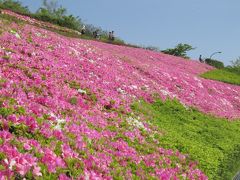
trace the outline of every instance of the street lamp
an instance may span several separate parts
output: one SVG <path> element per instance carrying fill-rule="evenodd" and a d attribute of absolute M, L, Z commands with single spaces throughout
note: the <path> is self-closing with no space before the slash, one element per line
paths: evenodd
<path fill-rule="evenodd" d="M 211 54 L 210 59 L 211 59 L 213 55 L 223 53 L 221 52 L 215 52 Z"/>

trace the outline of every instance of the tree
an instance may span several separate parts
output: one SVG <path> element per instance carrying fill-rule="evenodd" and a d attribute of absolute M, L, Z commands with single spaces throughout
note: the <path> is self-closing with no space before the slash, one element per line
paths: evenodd
<path fill-rule="evenodd" d="M 193 50 L 196 49 L 191 46 L 192 45 L 187 44 L 183 44 L 182 43 L 178 44 L 175 48 L 171 48 L 164 50 L 162 50 L 163 53 L 168 54 L 175 56 L 183 57 L 184 58 L 189 59 L 189 58 L 186 53 L 187 53 L 187 51 Z"/>
<path fill-rule="evenodd" d="M 22 2 L 11 0 L 0 0 L 0 8 L 9 9 L 15 12 L 23 14 L 29 14 L 30 12 L 27 6 L 24 7 L 21 3 Z"/>
<path fill-rule="evenodd" d="M 47 9 L 49 12 L 49 13 L 54 14 L 54 13 L 58 7 L 58 3 L 57 0 L 51 0 L 50 2 L 47 0 L 43 0 L 43 8 Z"/>
<path fill-rule="evenodd" d="M 231 61 L 231 63 L 232 65 L 227 67 L 227 70 L 236 74 L 240 75 L 240 57 L 238 57 L 235 61 Z"/>
<path fill-rule="evenodd" d="M 231 61 L 231 63 L 233 67 L 240 67 L 240 57 L 238 57 L 235 61 Z"/>

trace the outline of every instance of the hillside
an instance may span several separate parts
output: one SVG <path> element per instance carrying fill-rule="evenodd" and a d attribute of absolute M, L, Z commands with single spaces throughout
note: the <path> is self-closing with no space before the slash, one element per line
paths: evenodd
<path fill-rule="evenodd" d="M 201 78 L 199 75 L 214 68 L 192 60 L 187 60 L 143 49 L 112 45 L 94 41 L 66 37 L 45 29 L 47 24 L 9 12 L 4 10 L 5 14 L 10 14 L 16 18 L 5 15 L 0 15 L 0 156 L 0 177 L 10 177 L 32 179 L 164 179 L 230 179 L 238 170 L 240 166 L 240 86 L 232 85 L 216 81 Z"/>

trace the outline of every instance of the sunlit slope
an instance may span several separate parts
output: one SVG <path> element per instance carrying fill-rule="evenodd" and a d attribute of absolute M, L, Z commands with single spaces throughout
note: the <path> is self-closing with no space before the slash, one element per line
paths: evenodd
<path fill-rule="evenodd" d="M 25 22 L 0 15 L 0 129 L 0 176 L 4 178 L 10 177 L 31 179 L 35 178 L 52 179 L 79 179 L 83 178 L 96 179 L 111 179 L 121 177 L 125 179 L 173 179 L 202 179 L 213 178 L 218 172 L 218 165 L 225 160 L 222 152 L 215 158 L 220 160 L 213 165 L 214 172 L 207 171 L 202 164 L 197 165 L 195 156 L 172 145 L 172 141 L 160 141 L 167 134 L 167 130 L 157 126 L 152 120 L 154 114 L 143 114 L 133 109 L 133 103 L 144 101 L 150 104 L 159 98 L 163 100 L 169 97 L 178 99 L 186 111 L 191 110 L 190 105 L 204 113 L 208 113 L 233 120 L 240 117 L 240 90 L 239 86 L 230 85 L 200 78 L 198 75 L 213 68 L 206 65 L 196 62 L 141 49 L 110 45 L 98 42 L 69 38 L 60 35 L 32 25 Z M 232 150 L 238 145 L 236 140 L 228 150 Z M 237 123 L 233 127 L 238 127 Z M 225 142 L 232 138 L 227 138 Z M 206 153 L 205 149 L 201 150 Z"/>

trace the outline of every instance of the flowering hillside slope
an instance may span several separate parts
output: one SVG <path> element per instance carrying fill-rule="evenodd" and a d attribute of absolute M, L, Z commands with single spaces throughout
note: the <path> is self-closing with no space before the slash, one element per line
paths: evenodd
<path fill-rule="evenodd" d="M 108 53 L 113 56 L 113 59 L 120 59 L 132 65 L 132 69 L 128 71 L 127 75 L 131 78 L 136 79 L 134 75 L 138 75 L 138 81 L 129 83 L 135 83 L 139 89 L 147 83 L 151 90 L 160 93 L 164 96 L 176 97 L 178 99 L 183 103 L 187 105 L 196 107 L 204 112 L 213 114 L 218 116 L 230 118 L 236 118 L 240 117 L 240 87 L 226 84 L 220 82 L 203 79 L 198 77 L 198 75 L 210 70 L 214 68 L 207 65 L 197 62 L 184 60 L 184 59 L 155 52 L 138 49 L 108 45 L 95 42 L 90 43 L 104 50 Z"/>
<path fill-rule="evenodd" d="M 135 49 L 110 45 L 97 42 L 66 38 L 52 32 L 23 23 L 10 22 L 4 18 L 0 18 L 0 109 L 0 177 L 30 178 L 58 179 L 111 179 L 115 177 L 121 177 L 125 179 L 137 178 L 144 179 L 185 179 L 207 179 L 206 175 L 192 162 L 190 157 L 177 151 L 160 147 L 154 135 L 163 133 L 131 112 L 131 104 L 141 98 L 149 102 L 153 101 L 153 95 L 159 94 L 162 99 L 169 97 L 176 97 L 186 106 L 194 106 L 205 112 L 224 117 L 233 118 L 240 118 L 240 87 L 199 78 L 197 75 L 212 68 L 199 63 L 140 49 Z"/>

